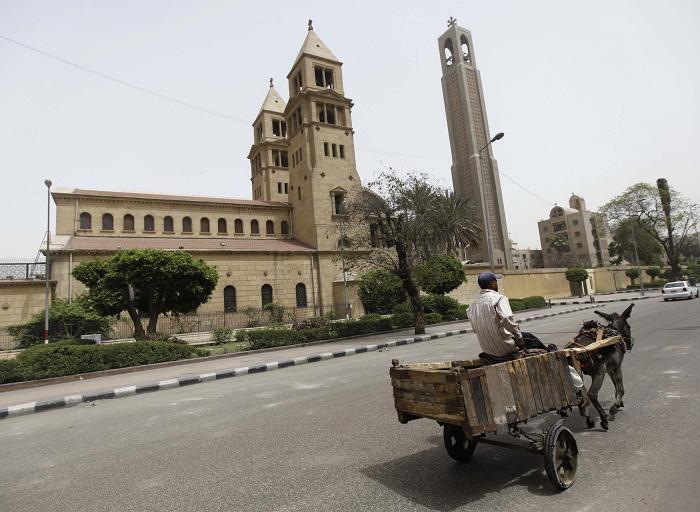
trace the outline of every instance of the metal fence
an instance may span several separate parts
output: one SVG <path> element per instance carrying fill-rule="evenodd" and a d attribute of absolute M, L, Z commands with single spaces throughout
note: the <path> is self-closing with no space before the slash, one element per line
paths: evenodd
<path fill-rule="evenodd" d="M 6 262 L 0 261 L 0 279 L 10 280 L 15 279 L 20 280 L 43 279 L 45 275 L 45 262 Z"/>

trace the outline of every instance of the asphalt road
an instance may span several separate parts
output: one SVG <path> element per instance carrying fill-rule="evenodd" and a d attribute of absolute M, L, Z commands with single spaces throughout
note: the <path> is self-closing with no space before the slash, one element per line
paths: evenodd
<path fill-rule="evenodd" d="M 687 511 L 698 509 L 700 460 L 700 391 L 698 339 L 700 332 L 700 300 L 672 303 L 651 300 L 638 302 L 631 320 L 636 347 L 625 359 L 626 406 L 611 423 L 610 431 L 586 430 L 584 421 L 577 414 L 566 421 L 575 433 L 580 451 L 577 482 L 564 493 L 555 492 L 544 474 L 542 456 L 480 444 L 471 462 L 461 466 L 445 454 L 440 429 L 434 421 L 420 420 L 402 426 L 396 419 L 388 373 L 391 358 L 412 361 L 464 359 L 479 353 L 473 334 L 265 373 L 0 421 L 0 511 L 248 511 L 379 511 L 546 510 Z M 593 314 L 589 310 L 526 324 L 526 329 L 539 334 L 547 342 L 561 340 Z M 607 380 L 601 392 L 602 404 L 610 405 L 613 385 Z M 603 306 L 604 311 L 622 310 L 627 303 Z M 543 422 L 555 421 L 557 417 L 549 414 Z"/>

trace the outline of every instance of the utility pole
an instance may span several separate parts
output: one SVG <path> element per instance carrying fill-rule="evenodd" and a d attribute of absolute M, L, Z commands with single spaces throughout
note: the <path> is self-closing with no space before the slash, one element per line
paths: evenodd
<path fill-rule="evenodd" d="M 494 254 L 494 250 L 490 222 L 488 212 L 484 198 L 483 191 L 484 178 L 483 173 L 483 163 L 482 154 L 483 150 L 487 148 L 494 142 L 503 138 L 505 133 L 499 131 L 495 136 L 490 139 L 490 141 L 479 150 L 479 173 L 478 173 L 480 184 L 482 188 L 482 214 L 484 221 L 484 227 L 486 236 L 491 273 L 495 273 Z M 510 257 L 510 255 L 504 255 L 504 258 Z"/>
<path fill-rule="evenodd" d="M 46 242 L 45 269 L 45 301 L 44 324 L 44 343 L 49 344 L 49 305 L 50 301 L 49 297 L 50 293 L 50 274 L 49 276 L 50 268 L 50 189 L 52 185 L 51 180 L 47 179 L 43 182 L 47 188 L 47 219 Z"/>
<path fill-rule="evenodd" d="M 639 274 L 640 284 L 641 296 L 644 297 L 644 291 L 643 278 L 639 260 L 636 239 L 634 221 L 631 225 L 632 230 L 632 239 L 633 243 L 634 251 L 637 267 Z"/>

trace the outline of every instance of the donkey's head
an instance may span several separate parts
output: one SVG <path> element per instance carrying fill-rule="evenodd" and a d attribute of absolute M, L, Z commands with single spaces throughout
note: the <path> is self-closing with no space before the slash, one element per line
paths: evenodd
<path fill-rule="evenodd" d="M 630 351 L 633 345 L 633 338 L 631 332 L 631 327 L 628 320 L 631 316 L 631 313 L 635 303 L 631 303 L 621 314 L 614 313 L 610 314 L 598 311 L 594 312 L 608 321 L 607 327 L 616 330 L 622 337 Z"/>

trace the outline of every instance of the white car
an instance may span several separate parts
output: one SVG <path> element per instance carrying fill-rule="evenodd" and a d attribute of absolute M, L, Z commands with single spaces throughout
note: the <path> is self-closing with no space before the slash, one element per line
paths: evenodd
<path fill-rule="evenodd" d="M 662 295 L 664 301 L 679 299 L 688 299 L 697 298 L 699 293 L 697 286 L 690 285 L 688 281 L 676 281 L 674 282 L 670 282 L 665 284 L 661 291 Z"/>

